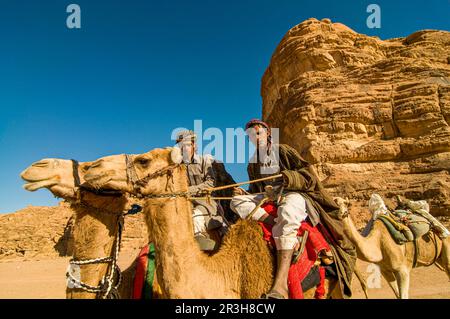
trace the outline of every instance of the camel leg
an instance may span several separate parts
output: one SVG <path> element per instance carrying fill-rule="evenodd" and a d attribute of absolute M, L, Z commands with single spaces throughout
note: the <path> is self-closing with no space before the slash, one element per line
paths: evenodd
<path fill-rule="evenodd" d="M 447 274 L 450 280 L 450 237 L 446 237 L 442 242 L 442 246 L 441 255 L 437 262 L 443 269 Z"/>
<path fill-rule="evenodd" d="M 366 299 L 369 299 L 367 282 L 366 278 L 364 278 L 360 271 L 360 269 L 355 265 L 354 269 L 354 273 L 359 281 L 363 290 Z"/>
<path fill-rule="evenodd" d="M 399 299 L 400 298 L 398 285 L 396 279 L 396 278 L 392 272 L 381 269 L 381 273 L 388 283 L 390 287 L 394 293 L 397 299 Z"/>
<path fill-rule="evenodd" d="M 407 268 L 403 268 L 394 273 L 396 278 L 399 289 L 399 293 L 400 299 L 408 299 L 409 297 L 409 288 L 410 276 L 410 272 Z"/>

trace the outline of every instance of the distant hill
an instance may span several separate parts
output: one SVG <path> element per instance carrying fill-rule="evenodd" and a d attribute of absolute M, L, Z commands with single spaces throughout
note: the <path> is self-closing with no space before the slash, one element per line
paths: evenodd
<path fill-rule="evenodd" d="M 29 206 L 14 213 L 4 214 L 0 214 L 0 260 L 14 259 L 18 258 L 31 259 L 38 259 L 72 255 L 73 243 L 72 233 L 74 220 L 72 211 L 67 203 L 62 202 L 57 206 L 48 207 L 46 206 Z M 126 216 L 125 229 L 122 242 L 122 251 L 133 250 L 142 247 L 147 241 L 147 233 L 146 226 L 144 222 L 143 215 Z"/>

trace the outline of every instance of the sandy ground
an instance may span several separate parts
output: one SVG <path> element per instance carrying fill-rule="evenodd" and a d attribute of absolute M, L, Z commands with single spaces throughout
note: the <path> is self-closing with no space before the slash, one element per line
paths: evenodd
<path fill-rule="evenodd" d="M 58 258 L 53 259 L 34 261 L 13 260 L 0 262 L 0 298 L 65 298 L 65 274 L 67 267 L 69 258 Z M 450 282 L 445 273 L 441 271 L 435 266 L 430 267 L 414 269 L 412 273 L 410 295 L 411 298 L 441 298 L 450 299 Z M 382 279 L 380 288 L 369 289 L 370 298 L 394 298 L 394 294 L 389 287 L 386 281 Z M 119 264 L 123 270 L 128 266 L 136 255 L 131 253 L 120 257 Z M 369 264 L 358 261 L 358 265 L 363 272 L 368 276 L 376 276 Z M 363 292 L 358 282 L 355 277 L 353 284 L 355 298 L 364 298 Z M 373 282 L 376 285 L 376 278 Z"/>
<path fill-rule="evenodd" d="M 7 261 L 0 261 L 0 299 L 29 299 L 27 298 L 36 299 L 52 299 L 65 298 L 65 290 L 66 288 L 65 275 L 70 257 L 61 257 L 59 258 L 26 261 L 18 259 Z M 119 258 L 119 266 L 122 270 L 127 268 L 138 254 L 139 250 L 132 253 L 122 254 Z"/>

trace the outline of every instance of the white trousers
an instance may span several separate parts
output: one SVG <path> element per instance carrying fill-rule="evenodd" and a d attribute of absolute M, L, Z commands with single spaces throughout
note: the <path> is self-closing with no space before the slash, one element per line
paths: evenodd
<path fill-rule="evenodd" d="M 193 220 L 194 236 L 198 235 L 207 231 L 206 218 L 209 214 L 196 207 L 193 210 L 193 214 L 192 216 Z"/>
<path fill-rule="evenodd" d="M 297 243 L 297 233 L 302 221 L 304 221 L 308 216 L 306 210 L 306 203 L 304 198 L 299 193 L 293 192 L 288 192 L 284 194 L 283 193 L 277 212 L 278 217 L 274 219 L 275 224 L 272 229 L 272 233 L 276 246 L 277 250 L 282 250 L 293 249 Z M 265 195 L 260 194 L 258 195 L 243 195 L 235 196 L 232 200 L 230 206 L 233 211 L 238 214 L 241 218 L 245 219 L 261 200 Z M 253 220 L 258 220 L 266 213 L 264 209 L 258 208 L 252 217 Z"/>

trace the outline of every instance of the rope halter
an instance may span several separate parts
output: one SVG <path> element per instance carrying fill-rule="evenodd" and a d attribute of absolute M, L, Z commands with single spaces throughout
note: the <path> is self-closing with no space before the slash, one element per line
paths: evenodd
<path fill-rule="evenodd" d="M 69 262 L 69 265 L 66 274 L 68 287 L 72 286 L 90 293 L 95 293 L 103 299 L 119 298 L 118 288 L 122 281 L 122 274 L 117 262 L 121 244 L 122 234 L 124 227 L 124 216 L 138 213 L 142 209 L 139 205 L 133 204 L 131 208 L 127 212 L 114 213 L 103 208 L 95 207 L 83 201 L 81 197 L 81 190 L 94 193 L 98 196 L 117 196 L 117 193 L 112 194 L 93 191 L 89 189 L 83 188 L 80 186 L 79 167 L 77 160 L 72 160 L 73 165 L 73 173 L 75 185 L 77 189 L 77 199 L 71 203 L 105 213 L 117 215 L 117 230 L 115 234 L 111 256 L 88 259 L 82 259 L 76 260 L 72 258 Z M 109 265 L 106 273 L 100 281 L 99 285 L 95 286 L 87 284 L 81 281 L 81 274 L 75 271 L 76 268 L 84 265 L 103 264 L 105 263 Z"/>

